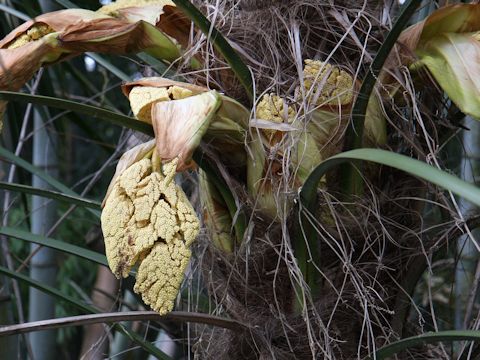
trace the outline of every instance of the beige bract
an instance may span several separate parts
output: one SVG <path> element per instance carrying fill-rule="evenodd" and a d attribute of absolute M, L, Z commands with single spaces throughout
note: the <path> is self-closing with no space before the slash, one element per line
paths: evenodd
<path fill-rule="evenodd" d="M 163 164 L 161 171 L 155 171 L 151 159 L 145 158 L 128 167 L 115 181 L 113 188 L 106 201 L 101 218 L 107 257 L 111 270 L 118 278 L 128 276 L 131 268 L 140 260 L 140 268 L 135 287 L 142 295 L 146 303 L 161 314 L 166 313 L 166 309 L 173 305 L 190 253 L 187 248 L 191 245 L 199 231 L 199 222 L 194 211 L 182 189 L 174 183 L 177 161 L 173 160 Z M 157 263 L 159 250 L 164 249 L 163 257 L 172 261 Z M 169 274 L 171 278 L 168 282 L 157 274 L 162 273 Z M 153 266 L 157 271 L 147 273 L 143 270 Z"/>
<path fill-rule="evenodd" d="M 137 86 L 129 92 L 129 99 L 132 111 L 135 117 L 138 119 L 148 123 L 152 123 L 151 111 L 152 105 L 156 102 L 162 101 L 177 100 L 187 98 L 193 95 L 192 91 L 188 89 L 179 87 L 180 86 L 162 87 Z"/>
<path fill-rule="evenodd" d="M 30 42 L 38 40 L 44 36 L 51 33 L 56 31 L 46 24 L 39 24 L 32 27 L 23 34 L 17 37 L 13 42 L 8 45 L 7 49 L 14 49 L 24 45 Z"/>
<path fill-rule="evenodd" d="M 175 6 L 172 0 L 117 0 L 98 9 L 97 12 L 111 16 L 115 16 L 117 11 L 118 10 L 130 7 L 138 7 L 150 5 L 162 5 L 160 6 L 168 5 Z"/>
<path fill-rule="evenodd" d="M 307 59 L 305 62 L 305 67 L 303 72 L 305 88 L 308 91 L 312 90 L 310 95 L 312 99 L 316 99 L 315 103 L 320 106 L 329 105 L 343 105 L 350 104 L 353 99 L 353 79 L 351 75 L 345 71 L 335 66 L 316 60 Z"/>

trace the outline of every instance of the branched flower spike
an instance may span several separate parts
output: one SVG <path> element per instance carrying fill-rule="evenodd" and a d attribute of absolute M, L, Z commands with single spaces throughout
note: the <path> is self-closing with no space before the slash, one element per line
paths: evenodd
<path fill-rule="evenodd" d="M 111 192 L 106 200 L 101 219 L 108 261 L 113 273 L 118 277 L 126 277 L 135 263 L 140 262 L 134 290 L 142 295 L 143 300 L 157 312 L 164 314 L 172 310 L 174 302 L 182 281 L 190 256 L 189 247 L 199 232 L 199 222 L 192 207 L 182 189 L 175 183 L 174 178 L 178 161 L 175 159 L 167 163 L 160 164 L 154 148 L 145 158 L 131 165 L 116 178 Z M 135 148 L 129 151 L 139 151 Z"/>

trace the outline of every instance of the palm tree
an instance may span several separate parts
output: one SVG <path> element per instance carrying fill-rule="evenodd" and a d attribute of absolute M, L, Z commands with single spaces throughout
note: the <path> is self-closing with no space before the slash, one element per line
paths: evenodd
<path fill-rule="evenodd" d="M 125 83 L 122 88 L 137 121 L 103 113 L 109 119 L 156 137 L 124 152 L 105 196 L 101 220 L 109 265 L 116 277 L 128 277 L 134 270 L 137 282 L 131 286 L 144 303 L 162 315 L 169 314 L 180 299 L 188 299 L 187 309 L 222 317 L 205 319 L 220 326 L 197 325 L 187 329 L 197 342 L 193 351 L 201 358 L 240 359 L 381 358 L 421 341 L 475 338 L 479 334 L 437 334 L 425 340 L 419 334 L 450 329 L 451 311 L 443 307 L 439 282 L 450 281 L 454 272 L 435 274 L 438 262 L 453 258 L 447 242 L 476 227 L 477 217 L 461 213 L 454 193 L 479 205 L 478 189 L 443 171 L 450 159 L 444 150 L 456 139 L 465 114 L 479 118 L 477 64 L 469 54 L 477 54 L 479 4 L 444 7 L 430 16 L 423 10 L 413 26 L 401 33 L 422 1 L 410 1 L 403 5 L 391 2 L 255 1 L 197 1 L 194 8 L 188 1 L 153 2 L 135 10 L 127 0 L 121 0 L 97 13 L 67 12 L 63 14 L 80 20 L 75 27 L 57 23 L 53 14 L 42 19 L 50 27 L 37 39 L 19 44 L 19 34 L 0 43 L 6 56 L 18 55 L 27 46 L 32 48 L 26 79 L 41 65 L 49 65 L 87 51 L 114 53 L 146 51 L 142 58 L 151 64 L 148 74 L 159 68 L 159 58 L 177 72 L 168 78 L 147 77 Z M 450 358 L 452 350 L 440 344 L 403 351 L 404 358 Z M 410 342 L 387 346 L 409 335 L 416 336 Z M 148 5 L 159 12 L 153 21 Z M 24 82 L 12 84 L 16 91 Z"/>

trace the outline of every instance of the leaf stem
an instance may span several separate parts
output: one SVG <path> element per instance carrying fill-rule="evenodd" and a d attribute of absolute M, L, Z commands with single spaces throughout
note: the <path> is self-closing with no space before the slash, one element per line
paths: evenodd
<path fill-rule="evenodd" d="M 363 147 L 363 135 L 365 118 L 369 101 L 377 80 L 386 60 L 402 31 L 422 1 L 423 0 L 409 0 L 404 6 L 398 18 L 379 50 L 376 56 L 368 70 L 354 104 L 351 116 L 351 121 L 346 132 L 343 151 L 347 151 Z M 356 163 L 343 165 L 341 169 L 341 177 L 342 181 L 341 186 L 342 191 L 349 197 L 352 195 L 361 195 L 363 188 L 363 180 L 361 174 L 361 162 L 354 162 Z"/>

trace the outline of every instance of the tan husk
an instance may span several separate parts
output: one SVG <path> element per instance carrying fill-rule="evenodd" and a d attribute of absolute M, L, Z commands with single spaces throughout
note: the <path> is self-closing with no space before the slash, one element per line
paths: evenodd
<path fill-rule="evenodd" d="M 457 33 L 474 32 L 480 30 L 480 6 L 477 4 L 455 4 L 443 7 L 434 12 L 422 21 L 411 26 L 400 34 L 398 41 L 401 45 L 400 50 L 407 48 L 411 55 L 418 46 L 432 38 L 441 34 L 450 32 Z"/>
<path fill-rule="evenodd" d="M 203 140 L 212 148 L 214 148 L 222 153 L 222 158 L 228 163 L 237 167 L 246 165 L 246 155 L 244 146 L 250 113 L 245 107 L 234 100 L 223 95 L 219 95 L 220 99 L 220 106 L 216 111 L 212 119 L 206 132 L 203 136 Z M 123 84 L 122 89 L 123 93 L 129 98 L 134 115 L 140 120 L 148 123 L 152 123 L 152 107 L 157 103 L 194 97 L 209 91 L 207 88 L 186 83 L 178 82 L 168 79 L 157 77 L 152 78 L 145 78 Z"/>
<path fill-rule="evenodd" d="M 158 31 L 154 26 L 143 21 L 138 21 L 134 23 L 130 23 L 116 18 L 106 18 L 90 22 L 87 24 L 80 22 L 69 27 L 59 37 L 64 48 L 73 51 L 89 52 L 89 51 L 118 54 L 134 53 L 143 50 L 155 49 L 161 53 L 163 59 L 171 62 L 181 56 L 180 51 L 170 38 Z"/>
<path fill-rule="evenodd" d="M 103 6 L 96 10 L 96 12 L 110 16 L 117 17 L 122 17 L 122 11 L 132 9 L 141 9 L 145 8 L 158 7 L 162 8 L 167 5 L 174 6 L 176 5 L 170 0 L 117 0 L 115 1 Z"/>
<path fill-rule="evenodd" d="M 86 22 L 97 19 L 107 18 L 107 16 L 83 9 L 66 9 L 52 12 L 40 15 L 22 24 L 13 30 L 0 41 L 0 49 L 7 48 L 10 43 L 36 25 L 46 25 L 51 28 L 56 32 L 62 32 L 71 25 L 80 22 Z"/>
<path fill-rule="evenodd" d="M 0 89 L 4 90 L 17 91 L 29 80 L 38 69 L 46 63 L 52 63 L 63 59 L 68 56 L 72 56 L 75 52 L 61 48 L 58 39 L 58 35 L 73 24 L 86 22 L 105 18 L 105 16 L 91 11 L 80 9 L 68 9 L 44 14 L 24 23 L 12 31 L 0 41 Z M 54 31 L 54 32 L 27 43 L 21 46 L 9 48 L 16 40 L 27 34 L 29 30 L 41 26 L 45 26 Z"/>
<path fill-rule="evenodd" d="M 164 6 L 164 14 L 161 22 L 155 25 L 160 29 L 166 34 L 172 37 L 184 48 L 188 48 L 190 41 L 190 34 L 192 23 L 190 19 L 184 14 L 184 12 L 175 7 L 171 6 Z"/>
<path fill-rule="evenodd" d="M 162 160 L 170 160 L 178 157 L 178 171 L 182 171 L 192 166 L 191 159 L 194 150 L 199 144 L 213 119 L 216 112 L 221 104 L 220 96 L 214 90 L 206 93 L 201 94 L 184 99 L 155 103 L 152 107 L 152 121 L 155 134 L 157 152 Z"/>
<path fill-rule="evenodd" d="M 61 55 L 62 53 L 56 49 L 56 39 L 50 36 L 47 42 L 45 39 L 28 43 L 23 46 L 12 49 L 0 49 L 0 90 L 17 91 L 31 78 L 45 60 L 52 60 Z"/>
<path fill-rule="evenodd" d="M 191 97 L 211 90 L 205 87 L 184 82 L 180 82 L 165 78 L 159 77 L 150 77 L 148 78 L 142 78 L 135 81 L 129 82 L 122 84 L 122 92 L 130 99 L 130 94 L 133 88 L 138 87 L 148 87 L 165 88 L 168 93 L 170 88 L 184 89 L 191 93 Z M 217 115 L 219 121 L 215 121 L 211 126 L 222 126 L 221 124 L 217 124 L 218 122 L 222 123 L 222 119 L 231 119 L 236 125 L 232 127 L 238 129 L 239 125 L 243 129 L 247 129 L 249 121 L 250 113 L 243 105 L 231 98 L 223 95 L 220 95 L 222 102 L 221 106 L 218 110 Z M 152 98 L 152 104 L 156 101 Z"/>

